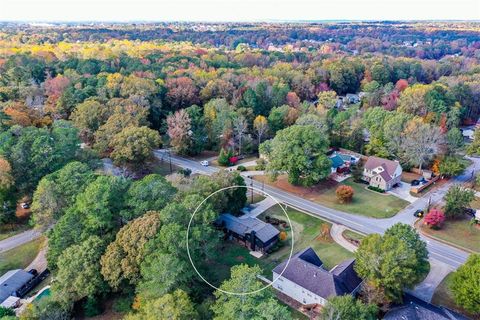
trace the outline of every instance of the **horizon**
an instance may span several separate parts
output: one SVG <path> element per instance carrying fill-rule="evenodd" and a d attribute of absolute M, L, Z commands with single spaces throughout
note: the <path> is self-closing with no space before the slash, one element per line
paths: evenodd
<path fill-rule="evenodd" d="M 476 0 L 441 1 L 431 0 L 406 0 L 400 3 L 394 0 L 338 0 L 334 2 L 327 1 L 299 0 L 294 3 L 286 0 L 196 0 L 139 0 L 135 1 L 129 0 L 63 0 L 6 0 L 0 13 L 0 21 L 7 22 L 122 22 L 126 23 L 138 21 L 159 22 L 290 22 L 313 21 L 471 21 L 480 21 L 480 2 Z"/>

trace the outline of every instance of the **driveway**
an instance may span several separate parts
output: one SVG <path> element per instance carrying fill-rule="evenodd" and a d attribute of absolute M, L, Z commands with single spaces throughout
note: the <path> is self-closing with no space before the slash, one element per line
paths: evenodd
<path fill-rule="evenodd" d="M 430 271 L 426 278 L 412 290 L 408 290 L 411 294 L 427 302 L 431 302 L 434 293 L 437 287 L 450 272 L 454 271 L 452 267 L 435 259 L 430 259 Z"/>
<path fill-rule="evenodd" d="M 399 185 L 388 192 L 388 193 L 393 195 L 399 198 L 407 201 L 411 203 L 414 203 L 418 198 L 411 195 L 410 192 L 411 187 L 410 184 L 403 182 L 399 182 Z"/>
<path fill-rule="evenodd" d="M 41 236 L 41 232 L 37 230 L 31 229 L 33 230 L 28 230 L 16 235 L 0 241 L 0 253 L 7 251 L 31 241 L 36 239 L 40 237 Z"/>

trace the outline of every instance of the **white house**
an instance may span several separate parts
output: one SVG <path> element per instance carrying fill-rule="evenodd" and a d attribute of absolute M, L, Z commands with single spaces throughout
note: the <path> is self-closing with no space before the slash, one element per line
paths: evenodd
<path fill-rule="evenodd" d="M 402 168 L 399 162 L 381 158 L 373 156 L 370 156 L 366 162 L 364 166 L 363 175 L 362 179 L 367 182 L 368 182 L 370 186 L 376 187 L 386 191 L 390 190 L 395 184 L 400 183 L 401 179 L 402 172 Z"/>
<path fill-rule="evenodd" d="M 339 264 L 329 271 L 325 270 L 322 262 L 313 249 L 309 248 L 295 254 L 287 264 L 287 260 L 276 266 L 273 270 L 273 282 L 272 287 L 295 300 L 306 306 L 319 305 L 325 305 L 328 298 L 335 296 L 350 294 L 354 295 L 359 289 L 362 281 L 353 269 L 354 263 L 353 259 L 347 260 Z"/>

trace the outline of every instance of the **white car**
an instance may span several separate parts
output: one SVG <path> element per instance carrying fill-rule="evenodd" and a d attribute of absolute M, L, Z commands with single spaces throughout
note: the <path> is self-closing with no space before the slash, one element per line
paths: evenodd
<path fill-rule="evenodd" d="M 204 160 L 200 162 L 202 166 L 206 166 L 205 167 L 209 166 L 209 161 L 205 160 Z"/>

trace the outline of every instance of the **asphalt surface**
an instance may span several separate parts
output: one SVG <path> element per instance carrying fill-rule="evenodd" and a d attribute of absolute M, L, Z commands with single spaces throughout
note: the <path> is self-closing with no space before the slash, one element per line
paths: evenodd
<path fill-rule="evenodd" d="M 22 245 L 38 238 L 41 236 L 41 232 L 37 230 L 28 230 L 13 236 L 5 239 L 1 241 L 0 242 L 0 253 L 10 250 L 18 246 Z"/>
<path fill-rule="evenodd" d="M 332 209 L 271 186 L 263 184 L 257 181 L 248 178 L 248 173 L 242 173 L 245 179 L 246 184 L 263 190 L 287 205 L 306 211 L 332 222 L 344 225 L 356 231 L 366 234 L 376 233 L 383 234 L 389 227 L 398 222 L 400 222 L 412 225 L 415 220 L 413 214 L 416 209 L 425 209 L 429 202 L 434 203 L 442 199 L 450 186 L 456 183 L 464 182 L 471 178 L 472 172 L 476 170 L 476 166 L 480 168 L 480 160 L 476 158 L 470 158 L 474 162 L 470 167 L 466 169 L 464 174 L 457 177 L 433 192 L 428 193 L 401 211 L 394 217 L 386 219 L 377 219 L 348 213 Z M 434 240 L 421 236 L 426 243 L 431 257 L 450 266 L 455 269 L 464 263 L 468 257 L 469 253 Z M 209 175 L 221 170 L 211 166 L 204 167 L 197 161 L 186 159 L 170 153 L 168 150 L 158 150 L 154 152 L 158 158 L 166 161 L 170 161 L 177 166 L 191 169 L 193 173 L 197 173 Z"/>

